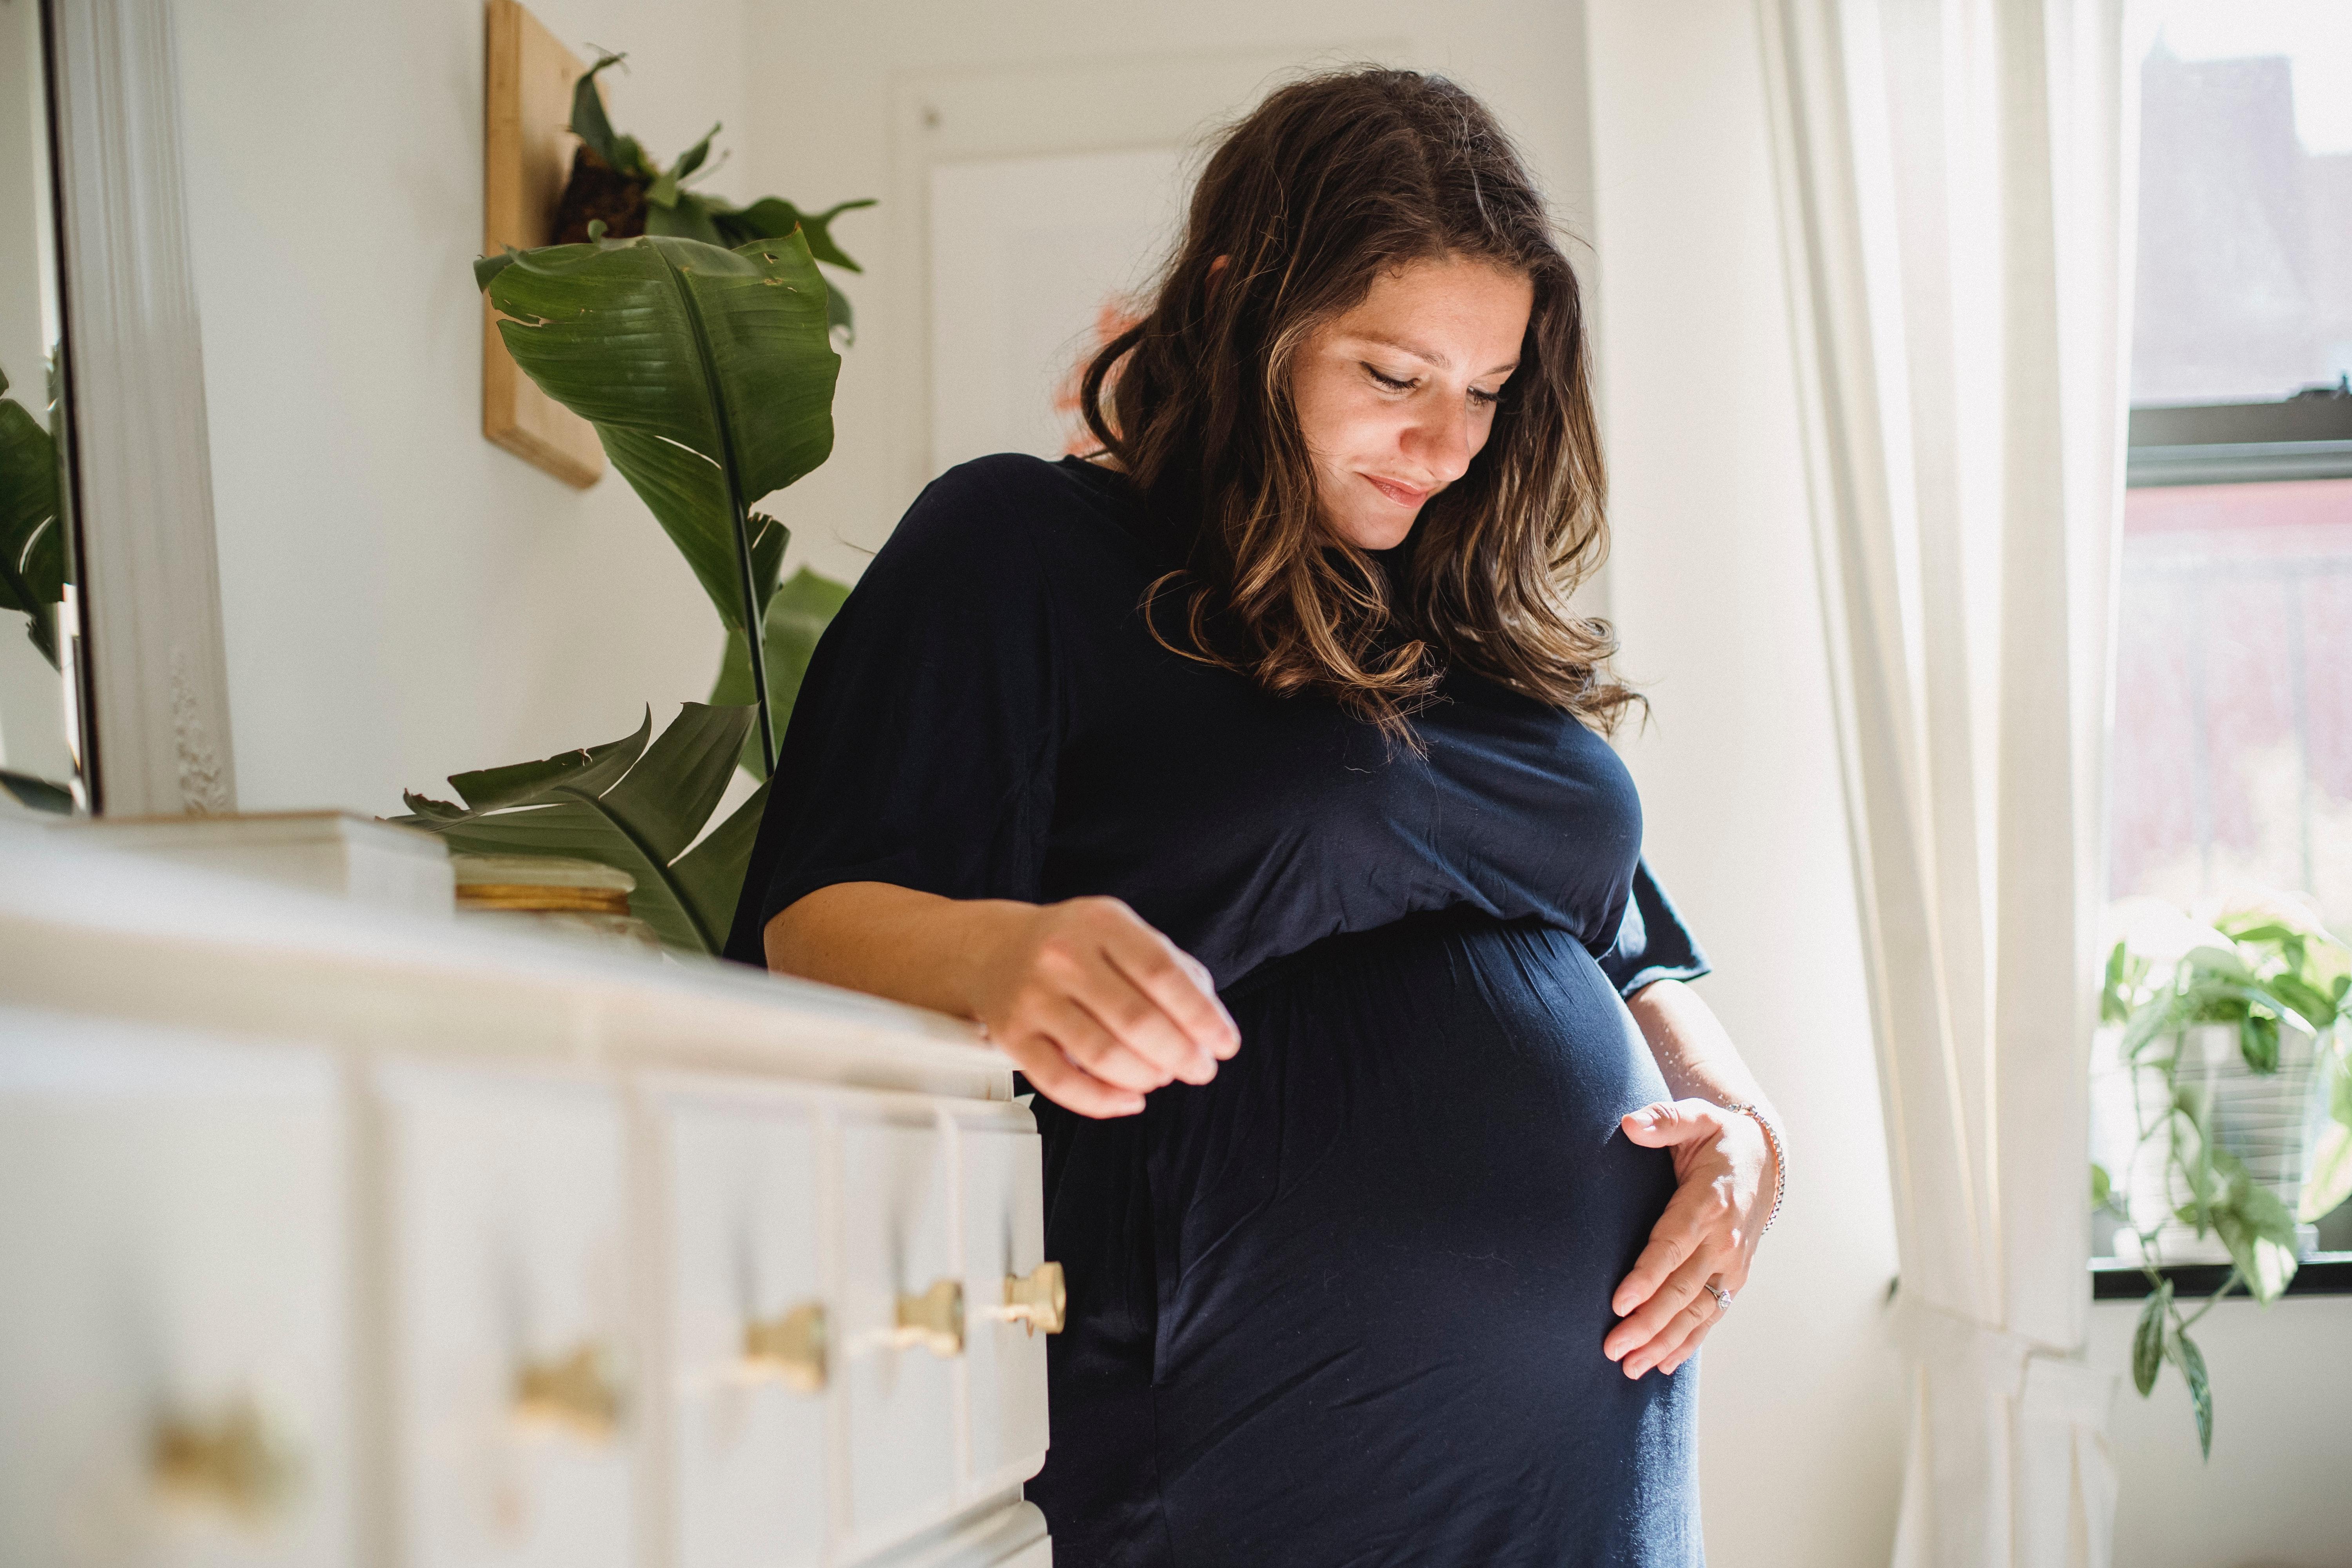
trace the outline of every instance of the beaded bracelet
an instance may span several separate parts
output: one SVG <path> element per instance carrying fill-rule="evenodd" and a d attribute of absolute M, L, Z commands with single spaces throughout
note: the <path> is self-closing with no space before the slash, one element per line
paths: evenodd
<path fill-rule="evenodd" d="M 1776 1182 L 1774 1202 L 1764 1224 L 1758 1233 L 1759 1237 L 1769 1230 L 1780 1213 L 1786 1188 L 1786 1156 L 1780 1137 L 1769 1120 L 1754 1104 L 1728 1103 L 1723 1109 L 1752 1117 L 1763 1131 L 1774 1157 Z"/>

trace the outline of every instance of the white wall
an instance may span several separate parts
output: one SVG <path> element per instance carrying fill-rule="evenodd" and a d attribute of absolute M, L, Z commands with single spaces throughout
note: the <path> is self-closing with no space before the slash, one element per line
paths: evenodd
<path fill-rule="evenodd" d="M 2144 1402 L 2131 1389 L 2126 1372 L 2138 1301 L 2095 1304 L 2089 1331 L 2091 1360 L 2126 1376 L 2110 1424 L 2110 1443 L 2121 1481 L 2115 1557 L 2118 1568 L 2325 1568 L 2352 1566 L 2352 1485 L 2347 1485 L 2347 1461 L 2352 1458 L 2352 1421 L 2346 1414 L 2352 1385 L 2352 1298 L 2285 1298 L 2264 1310 L 2240 1299 L 2217 1309 L 2193 1333 L 2209 1364 L 2215 1407 L 2211 1460 L 2200 1460 L 2188 1397 L 2177 1373 L 2167 1367 L 2153 1396 Z"/>
<path fill-rule="evenodd" d="M 1601 377 L 1615 536 L 1607 595 L 1624 642 L 1623 668 L 1652 698 L 1655 719 L 1622 747 L 1644 796 L 1649 854 L 1710 949 L 1717 973 L 1701 984 L 1788 1121 L 1793 1181 L 1785 1215 L 1763 1246 L 1748 1289 L 1706 1350 L 1701 1437 L 1710 1558 L 1724 1568 L 1884 1564 L 1891 1548 L 1906 1410 L 1883 1308 L 1895 1260 L 1882 1128 L 1812 565 L 1753 26 L 1748 0 L 1589 0 Z"/>
<path fill-rule="evenodd" d="M 1712 946 L 1720 972 L 1704 984 L 1790 1118 L 1799 1187 L 1732 1324 L 1709 1346 L 1704 1434 L 1711 1560 L 1724 1565 L 1883 1563 L 1891 1538 L 1904 1434 L 1876 1301 L 1895 1263 L 1801 473 L 1751 0 L 1588 0 L 1605 432 L 1614 467 L 1612 605 L 1627 642 L 1627 668 L 1657 702 L 1658 721 L 1625 751 L 1643 790 L 1653 854 Z M 2214 1457 L 2200 1462 L 2185 1394 L 2173 1373 L 2147 1403 L 2123 1385 L 2110 1429 L 2122 1490 L 2114 1561 L 2122 1568 L 2352 1565 L 2352 1490 L 2343 1484 L 2352 1301 L 2326 1299 L 2224 1306 L 2200 1331 L 2218 1403 Z M 2123 1372 L 2137 1302 L 2095 1306 L 2087 1351 L 2097 1364 Z"/>
<path fill-rule="evenodd" d="M 720 647 L 715 616 L 674 549 L 617 474 L 583 495 L 487 443 L 479 433 L 480 304 L 468 268 L 481 240 L 483 11 L 480 0 L 411 0 L 368 5 L 310 0 L 205 0 L 177 9 L 187 182 L 204 344 L 235 746 L 244 809 L 330 806 L 396 813 L 402 787 L 436 786 L 451 771 L 521 760 L 626 733 L 649 701 L 659 719 L 708 692 Z M 715 186 L 743 192 L 750 84 L 742 0 L 534 0 L 534 13 L 579 54 L 590 41 L 633 52 L 630 75 L 606 74 L 615 120 L 667 160 L 723 118 L 738 156 Z"/>

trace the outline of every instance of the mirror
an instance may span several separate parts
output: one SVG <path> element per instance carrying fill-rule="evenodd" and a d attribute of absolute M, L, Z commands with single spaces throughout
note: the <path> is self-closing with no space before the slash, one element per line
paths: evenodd
<path fill-rule="evenodd" d="M 0 809 L 75 813 L 90 807 L 81 742 L 82 686 L 78 595 L 62 386 L 64 334 L 55 221 L 43 7 L 38 0 L 0 0 Z"/>

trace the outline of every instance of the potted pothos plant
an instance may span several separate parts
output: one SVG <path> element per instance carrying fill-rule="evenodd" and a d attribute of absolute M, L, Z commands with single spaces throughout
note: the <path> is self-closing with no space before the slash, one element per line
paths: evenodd
<path fill-rule="evenodd" d="M 2137 900 L 2107 962 L 2102 997 L 2102 1063 L 2094 1079 L 2101 1157 L 2091 1168 L 2092 1202 L 2117 1218 L 2120 1250 L 2135 1250 L 2151 1287 L 2135 1332 L 2131 1369 L 2138 1393 L 2147 1396 L 2167 1363 L 2179 1370 L 2189 1393 L 2201 1450 L 2210 1457 L 2213 1403 L 2205 1362 L 2189 1331 L 2221 1300 L 2241 1288 L 2265 1306 L 2284 1291 L 2298 1267 L 2298 1232 L 2352 1196 L 2352 952 L 2318 922 L 2284 900 L 2235 908 L 2203 924 L 2152 900 Z M 2178 1300 L 2166 1264 L 2225 1260 L 2229 1268 L 2219 1290 L 2191 1308 Z"/>
<path fill-rule="evenodd" d="M 818 467 L 832 450 L 836 329 L 847 319 L 822 274 L 805 219 L 730 245 L 724 206 L 706 197 L 688 209 L 677 183 L 701 164 L 709 139 L 653 184 L 667 184 L 667 202 L 648 194 L 648 211 L 699 213 L 698 232 L 664 232 L 666 218 L 624 238 L 591 219 L 584 241 L 480 258 L 475 279 L 500 315 L 499 333 L 519 365 L 544 392 L 593 424 L 611 461 L 647 506 L 704 588 L 727 637 L 709 702 L 690 703 L 656 737 L 647 719 L 631 736 L 535 761 L 452 775 L 455 802 L 408 792 L 404 823 L 438 833 L 461 851 L 578 857 L 621 868 L 636 880 L 630 907 L 671 948 L 719 952 L 765 799 L 782 726 L 814 644 L 848 588 L 805 570 L 780 583 L 788 531 L 754 506 Z M 590 71 L 575 94 L 574 126 L 589 122 L 583 147 L 628 171 L 643 157 L 605 125 Z M 726 822 L 705 830 L 738 767 L 761 782 Z M 824 249 L 853 269 L 826 236 Z"/>

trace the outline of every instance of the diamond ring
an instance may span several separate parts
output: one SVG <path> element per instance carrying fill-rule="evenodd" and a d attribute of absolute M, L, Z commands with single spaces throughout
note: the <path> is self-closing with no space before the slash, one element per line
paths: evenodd
<path fill-rule="evenodd" d="M 1703 1288 L 1714 1297 L 1717 1305 L 1719 1314 L 1727 1311 L 1732 1302 L 1732 1291 L 1711 1283 L 1704 1283 Z"/>

